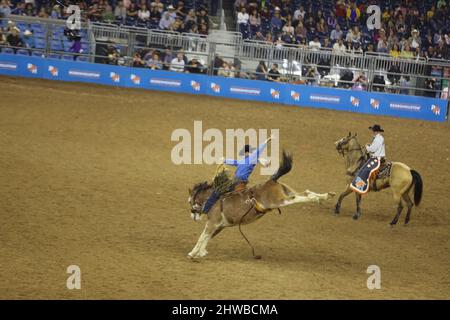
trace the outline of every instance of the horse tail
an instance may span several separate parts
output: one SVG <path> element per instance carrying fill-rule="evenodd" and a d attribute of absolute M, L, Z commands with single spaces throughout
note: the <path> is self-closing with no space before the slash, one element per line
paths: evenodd
<path fill-rule="evenodd" d="M 416 206 L 420 206 L 418 205 L 420 204 L 423 192 L 423 183 L 422 179 L 420 175 L 417 171 L 413 170 L 411 170 L 412 178 L 413 176 L 414 190 L 414 202 Z"/>
<path fill-rule="evenodd" d="M 288 173 L 289 173 L 292 168 L 292 163 L 293 159 L 292 154 L 288 153 L 287 152 L 283 150 L 281 163 L 276 173 L 275 174 L 271 176 L 271 180 L 276 182 L 279 178 Z"/>

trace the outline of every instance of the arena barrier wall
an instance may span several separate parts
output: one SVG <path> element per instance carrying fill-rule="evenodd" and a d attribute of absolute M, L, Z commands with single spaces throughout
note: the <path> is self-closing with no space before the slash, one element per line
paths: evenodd
<path fill-rule="evenodd" d="M 432 121 L 446 121 L 448 101 L 442 99 L 371 92 L 308 86 L 252 80 L 238 79 L 162 71 L 153 71 L 148 69 L 123 67 L 110 65 L 42 58 L 38 57 L 0 54 L 0 74 L 12 76 L 39 78 L 66 81 L 84 82 L 123 87 L 138 88 L 223 97 L 285 104 L 289 105 L 346 111 L 377 115 L 383 115 Z"/>

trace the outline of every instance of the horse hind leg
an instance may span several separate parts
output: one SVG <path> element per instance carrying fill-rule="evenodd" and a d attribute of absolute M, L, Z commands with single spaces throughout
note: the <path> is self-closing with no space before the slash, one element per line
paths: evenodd
<path fill-rule="evenodd" d="M 408 193 L 405 193 L 402 197 L 405 202 L 407 205 L 407 213 L 405 219 L 405 225 L 407 225 L 408 224 L 410 220 L 410 216 L 412 209 L 412 208 L 414 205 Z"/>
<path fill-rule="evenodd" d="M 392 226 L 396 225 L 400 217 L 401 213 L 403 209 L 402 198 L 400 196 L 394 195 L 394 200 L 398 203 L 397 212 L 394 218 L 391 222 L 390 225 Z"/>

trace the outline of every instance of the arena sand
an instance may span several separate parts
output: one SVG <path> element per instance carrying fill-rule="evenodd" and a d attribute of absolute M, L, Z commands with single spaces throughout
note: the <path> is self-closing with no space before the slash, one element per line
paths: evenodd
<path fill-rule="evenodd" d="M 450 199 L 450 126 L 446 124 L 356 114 L 168 93 L 1 77 L 0 82 L 0 284 L 0 298 L 81 299 L 376 299 L 450 298 Z M 345 184 L 343 159 L 335 151 L 333 142 L 350 132 L 359 132 L 361 143 L 370 142 L 369 125 L 379 122 L 386 130 L 387 152 L 389 159 L 404 162 L 422 174 L 425 186 L 422 206 L 414 209 L 410 226 L 403 227 L 404 214 L 398 226 L 392 228 L 388 225 L 396 210 L 389 190 L 364 196 L 362 218 L 356 222 L 350 219 L 355 209 L 355 198 L 351 196 L 344 201 L 341 216 L 333 215 L 334 200 L 320 205 L 297 205 L 284 209 L 282 215 L 272 213 L 243 229 L 264 259 L 255 261 L 236 227 L 226 230 L 210 243 L 208 256 L 198 264 L 185 258 L 195 244 L 204 224 L 191 221 L 187 202 L 188 188 L 194 183 L 211 177 L 215 167 L 204 165 L 173 165 L 170 159 L 172 131 L 177 128 L 192 129 L 194 120 L 202 120 L 204 128 L 279 128 L 281 146 L 295 154 L 293 170 L 281 180 L 301 192 L 307 188 L 317 192 L 342 191 Z M 381 290 L 367 290 L 367 267 L 373 263 L 381 267 Z M 68 290 L 66 267 L 73 264 L 81 267 L 81 290 Z M 256 171 L 252 178 L 253 183 L 263 182 L 265 178 Z"/>

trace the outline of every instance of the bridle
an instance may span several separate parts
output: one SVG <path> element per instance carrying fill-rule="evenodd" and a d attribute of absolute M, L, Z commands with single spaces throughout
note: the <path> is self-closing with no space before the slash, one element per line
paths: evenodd
<path fill-rule="evenodd" d="M 193 207 L 197 205 L 201 207 L 201 205 L 197 203 L 196 204 L 196 199 L 199 193 L 202 191 L 206 190 L 210 188 L 209 186 L 208 186 L 204 188 L 200 187 L 199 186 L 192 197 L 191 202 L 191 213 L 197 213 L 201 214 L 203 212 L 193 208 Z"/>

